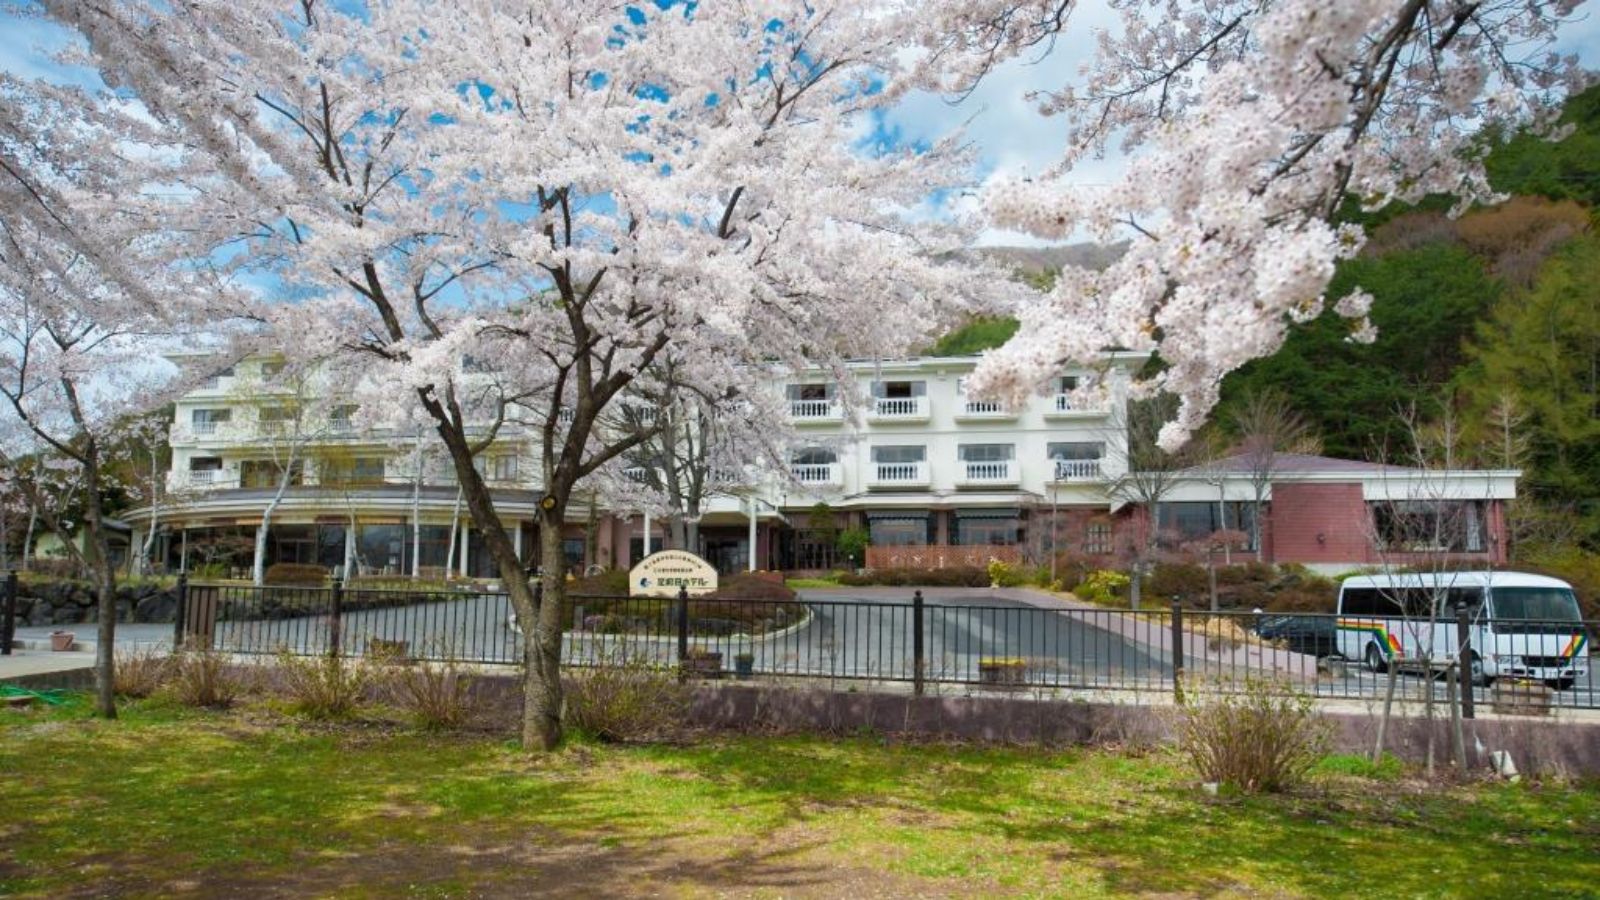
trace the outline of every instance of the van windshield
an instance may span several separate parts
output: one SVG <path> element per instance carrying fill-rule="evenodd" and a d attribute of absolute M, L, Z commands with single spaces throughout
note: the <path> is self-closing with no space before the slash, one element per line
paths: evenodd
<path fill-rule="evenodd" d="M 1522 632 L 1555 631 L 1571 631 L 1570 627 L 1561 623 L 1581 623 L 1581 617 L 1575 596 L 1569 588 L 1511 587 L 1492 589 L 1493 613 L 1497 630 Z M 1522 620 L 1508 623 L 1504 620 Z"/>

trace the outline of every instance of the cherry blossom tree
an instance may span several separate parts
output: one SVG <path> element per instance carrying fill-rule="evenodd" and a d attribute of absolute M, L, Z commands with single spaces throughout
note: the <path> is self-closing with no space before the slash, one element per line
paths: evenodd
<path fill-rule="evenodd" d="M 1103 271 L 1066 266 L 1046 301 L 1026 308 L 1017 337 L 986 360 L 973 379 L 974 388 L 1017 400 L 1069 361 L 1087 361 L 1106 346 L 1155 351 L 1166 365 L 1141 388 L 1175 393 L 1183 401 L 1161 436 L 1164 446 L 1178 448 L 1214 406 L 1223 374 L 1280 348 L 1288 329 L 1331 308 L 1351 322 L 1350 340 L 1371 341 L 1370 295 L 1324 296 L 1336 264 L 1359 251 L 1365 235 L 1341 213 L 1444 194 L 1457 198 L 1456 210 L 1496 200 L 1484 174 L 1482 128 L 1552 127 L 1560 99 L 1583 80 L 1575 59 L 1552 51 L 1559 29 L 1576 15 L 1579 0 L 1110 0 L 1121 26 L 1102 33 L 1082 83 L 1036 96 L 1043 113 L 1064 117 L 1069 135 L 1061 164 L 1035 178 L 999 180 L 987 189 L 984 205 L 996 224 L 1046 238 L 1130 239 L 1128 251 Z M 982 0 L 948 11 L 937 50 L 967 60 L 945 71 L 945 88 L 959 91 L 996 61 L 1072 32 L 1067 5 L 1033 0 Z M 1103 189 L 1073 183 L 1073 166 L 1110 148 L 1132 152 L 1125 170 Z"/>
<path fill-rule="evenodd" d="M 778 371 L 821 364 L 844 376 L 843 359 L 916 347 L 1005 282 L 996 272 L 951 253 L 969 240 L 968 226 L 928 214 L 930 205 L 970 184 L 970 159 L 956 137 L 924 149 L 889 149 L 873 142 L 874 114 L 922 74 L 910 59 L 930 24 L 921 3 L 855 2 L 607 6 L 486 2 L 447 6 L 410 0 L 358 6 L 311 1 L 192 5 L 45 1 L 46 14 L 76 32 L 102 79 L 139 103 L 149 141 L 183 164 L 170 198 L 128 193 L 124 207 L 178 247 L 173 258 L 269 286 L 290 301 L 260 308 L 261 327 L 280 336 L 290 353 L 352 358 L 350 390 L 371 414 L 428 421 L 450 454 L 466 503 L 524 624 L 526 656 L 524 743 L 549 748 L 560 739 L 561 532 L 576 490 L 647 437 L 605 428 L 605 416 L 643 373 L 670 356 L 707 396 L 724 396 L 746 366 Z M 512 541 L 472 457 L 499 436 L 526 427 L 539 447 L 542 599 L 524 582 Z"/>

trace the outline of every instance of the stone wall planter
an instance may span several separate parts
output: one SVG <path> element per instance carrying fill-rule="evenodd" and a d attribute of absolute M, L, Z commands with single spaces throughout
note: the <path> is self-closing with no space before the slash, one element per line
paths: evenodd
<path fill-rule="evenodd" d="M 980 658 L 979 667 L 980 682 L 985 685 L 1012 686 L 1025 685 L 1027 680 L 1027 666 L 1025 660 L 1014 658 Z"/>
<path fill-rule="evenodd" d="M 1495 682 L 1491 692 L 1492 709 L 1495 713 L 1511 715 L 1546 716 L 1550 714 L 1553 692 L 1541 683 L 1508 679 L 1500 679 Z"/>

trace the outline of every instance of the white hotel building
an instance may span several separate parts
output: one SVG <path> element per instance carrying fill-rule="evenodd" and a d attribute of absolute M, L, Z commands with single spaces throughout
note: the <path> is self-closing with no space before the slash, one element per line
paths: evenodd
<path fill-rule="evenodd" d="M 1130 372 L 1145 361 L 1143 355 L 1108 354 L 1101 365 L 1108 402 L 1095 408 L 1080 408 L 1071 392 L 1084 373 L 1063 375 L 1050 392 L 1015 410 L 967 397 L 962 388 L 976 357 L 927 357 L 851 364 L 866 403 L 848 411 L 833 382 L 803 378 L 779 385 L 803 441 L 793 452 L 790 480 L 774 478 L 745 497 L 711 497 L 701 518 L 697 551 L 726 571 L 748 568 L 825 569 L 838 563 L 831 541 L 814 533 L 816 504 L 827 503 L 839 528 L 858 526 L 870 530 L 874 554 L 907 553 L 879 564 L 947 565 L 1023 553 L 1050 508 L 1075 521 L 1110 512 L 1106 485 L 1126 470 L 1119 411 Z M 355 556 L 364 573 L 441 574 L 447 564 L 455 574 L 494 578 L 493 565 L 476 541 L 447 465 L 437 466 L 419 482 L 415 434 L 360 432 L 348 419 L 353 409 L 332 406 L 321 423 L 292 422 L 271 360 L 246 359 L 179 400 L 171 433 L 173 498 L 157 515 L 158 554 L 169 570 L 248 565 L 248 548 L 291 456 L 291 485 L 272 516 L 266 562 L 344 563 L 346 532 L 354 521 Z M 537 456 L 527 435 L 508 433 L 481 457 L 498 509 L 527 557 L 536 552 Z M 584 503 L 574 500 L 566 537 L 567 556 L 573 565 L 626 566 L 643 552 L 645 518 L 625 511 L 600 511 L 593 525 Z M 152 517 L 148 508 L 128 515 L 139 547 Z M 651 521 L 651 550 L 670 545 L 665 522 Z M 1109 525 L 1101 521 L 1097 535 L 1079 534 L 1073 539 L 1110 544 Z"/>
<path fill-rule="evenodd" d="M 1117 482 L 1126 474 L 1125 387 L 1145 356 L 1108 352 L 1093 373 L 1106 387 L 1102 404 L 1086 409 L 1073 390 L 1089 371 L 1065 372 L 1047 391 L 1015 410 L 968 396 L 962 388 L 976 357 L 925 357 L 851 364 L 864 404 L 850 408 L 822 375 L 778 384 L 802 441 L 792 451 L 789 479 L 773 477 L 740 496 L 713 496 L 704 503 L 696 550 L 720 569 L 826 570 L 840 565 L 833 534 L 851 526 L 870 531 L 867 566 L 924 568 L 984 564 L 992 558 L 1044 561 L 1054 551 L 1109 558 L 1149 533 L 1148 512 L 1118 499 Z M 319 423 L 291 417 L 271 360 L 247 359 L 178 401 L 171 436 L 170 500 L 155 515 L 157 556 L 168 569 L 218 574 L 249 569 L 255 535 L 287 465 L 292 482 L 271 518 L 265 562 L 319 563 L 335 571 L 351 558 L 363 574 L 498 577 L 461 504 L 449 465 L 418 466 L 418 434 L 366 432 L 352 426 L 353 407 L 324 404 Z M 1447 550 L 1465 563 L 1506 559 L 1504 503 L 1514 497 L 1517 472 L 1420 470 L 1319 457 L 1283 456 L 1267 491 L 1259 558 L 1339 570 L 1397 560 L 1415 549 L 1403 535 L 1420 519 L 1458 522 Z M 1156 533 L 1179 541 L 1221 530 L 1247 531 L 1255 503 L 1250 471 L 1238 460 L 1224 460 L 1181 478 L 1155 511 Z M 537 550 L 538 455 L 531 435 L 510 430 L 479 457 L 498 509 L 529 566 Z M 575 497 L 563 537 L 565 554 L 572 567 L 627 567 L 644 553 L 647 519 L 629 510 L 589 509 Z M 151 509 L 128 513 L 136 548 L 151 525 Z M 666 522 L 649 521 L 651 550 L 671 547 Z M 834 527 L 817 519 L 823 503 Z"/>

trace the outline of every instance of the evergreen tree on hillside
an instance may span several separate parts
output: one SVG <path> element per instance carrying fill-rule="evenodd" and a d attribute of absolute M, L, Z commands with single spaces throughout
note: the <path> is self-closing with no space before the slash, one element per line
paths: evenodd
<path fill-rule="evenodd" d="M 1590 233 L 1568 243 L 1541 266 L 1531 289 L 1506 298 L 1480 326 L 1467 351 L 1471 363 L 1457 378 L 1466 404 L 1469 429 L 1484 444 L 1494 441 L 1497 407 L 1508 390 L 1522 413 L 1521 427 L 1527 442 L 1527 465 L 1522 489 L 1531 495 L 1577 506 L 1584 543 L 1600 547 L 1600 236 Z"/>
<path fill-rule="evenodd" d="M 1487 135 L 1494 147 L 1485 164 L 1492 184 L 1497 190 L 1513 194 L 1542 196 L 1552 199 L 1570 199 L 1593 208 L 1600 199 L 1600 84 L 1568 99 L 1561 121 L 1573 127 L 1573 133 L 1560 142 L 1552 142 L 1524 132 L 1504 141 L 1498 134 Z"/>

